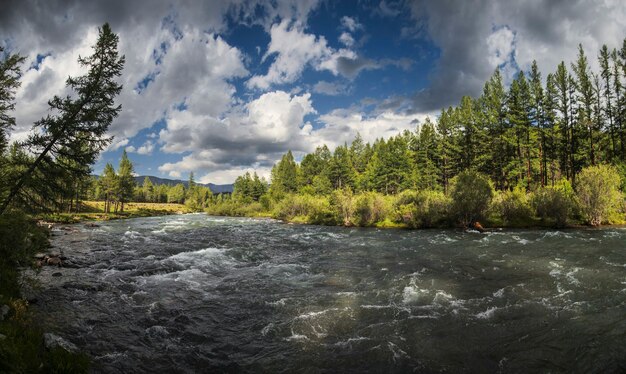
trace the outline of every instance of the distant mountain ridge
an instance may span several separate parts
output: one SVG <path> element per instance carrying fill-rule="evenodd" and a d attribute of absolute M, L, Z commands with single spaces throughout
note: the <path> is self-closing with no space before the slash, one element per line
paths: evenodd
<path fill-rule="evenodd" d="M 188 181 L 173 179 L 162 178 L 151 176 L 142 175 L 134 177 L 134 178 L 138 185 L 142 185 L 145 178 L 148 177 L 153 184 L 163 184 L 172 186 L 181 183 L 186 187 L 188 187 Z M 219 185 L 211 183 L 207 184 L 196 182 L 196 184 L 205 187 L 209 187 L 214 194 L 225 193 L 233 193 L 233 184 L 227 184 Z"/>

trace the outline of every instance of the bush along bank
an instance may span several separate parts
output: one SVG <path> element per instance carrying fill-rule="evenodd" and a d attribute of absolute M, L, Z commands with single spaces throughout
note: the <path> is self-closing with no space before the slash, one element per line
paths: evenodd
<path fill-rule="evenodd" d="M 49 247 L 47 228 L 39 227 L 35 220 L 20 213 L 6 213 L 0 216 L 0 373 L 80 373 L 87 372 L 89 365 L 89 358 L 70 343 L 53 334 L 43 332 L 29 307 L 29 302 L 22 297 L 21 290 L 23 279 L 19 270 L 33 265 L 33 255 Z"/>
<path fill-rule="evenodd" d="M 581 173 L 575 190 L 565 178 L 551 185 L 527 192 L 522 186 L 511 190 L 495 191 L 491 182 L 486 176 L 474 171 L 464 171 L 452 180 L 447 194 L 440 190 L 420 190 L 406 189 L 394 195 L 371 191 L 354 192 L 349 188 L 337 189 L 327 194 L 303 193 L 290 193 L 274 196 L 268 193 L 259 197 L 258 201 L 234 194 L 211 205 L 206 211 L 214 215 L 259 217 L 266 216 L 293 223 L 371 227 L 414 228 L 448 228 L 455 227 L 480 229 L 484 227 L 523 228 L 562 228 L 581 225 L 597 226 L 601 224 L 624 224 L 624 198 L 618 187 L 620 178 L 614 167 L 602 165 L 585 168 Z"/>

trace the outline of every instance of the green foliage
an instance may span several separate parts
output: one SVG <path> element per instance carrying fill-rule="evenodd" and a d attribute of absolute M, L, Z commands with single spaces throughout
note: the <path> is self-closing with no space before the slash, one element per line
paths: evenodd
<path fill-rule="evenodd" d="M 347 188 L 348 189 L 336 190 L 331 194 L 331 205 L 334 207 L 336 216 L 339 223 L 345 226 L 352 226 L 354 222 L 353 218 L 355 210 L 355 202 L 354 195 L 351 189 Z"/>
<path fill-rule="evenodd" d="M 15 106 L 14 100 L 15 90 L 22 84 L 19 80 L 21 76 L 21 70 L 20 66 L 26 58 L 15 54 L 4 54 L 4 48 L 0 46 L 0 79 L 0 155 L 4 152 L 8 143 L 8 132 L 15 124 L 15 118 L 10 115 Z"/>
<path fill-rule="evenodd" d="M 121 204 L 121 211 L 123 212 L 124 203 L 132 200 L 134 192 L 134 188 L 136 184 L 133 176 L 134 170 L 133 164 L 131 162 L 128 158 L 126 151 L 124 149 L 119 165 L 117 179 L 117 184 L 116 189 L 117 199 Z"/>
<path fill-rule="evenodd" d="M 246 202 L 259 201 L 260 198 L 267 192 L 268 188 L 267 182 L 263 179 L 257 176 L 256 171 L 252 176 L 248 171 L 242 176 L 238 177 L 235 181 L 233 188 L 233 198 Z"/>
<path fill-rule="evenodd" d="M 555 227 L 561 228 L 567 226 L 568 219 L 572 214 L 575 206 L 573 189 L 567 180 L 562 180 L 553 187 L 547 187 L 536 190 L 531 196 L 530 203 L 534 210 L 536 215 L 544 221 L 550 220 L 553 221 Z"/>
<path fill-rule="evenodd" d="M 86 354 L 69 352 L 60 347 L 49 349 L 43 349 L 44 345 L 43 334 L 41 330 L 33 325 L 26 301 L 19 299 L 13 299 L 8 304 L 11 308 L 9 319 L 0 323 L 0 333 L 6 337 L 0 340 L 0 372 L 5 373 L 88 373 L 90 361 Z"/>
<path fill-rule="evenodd" d="M 21 212 L 13 212 L 0 215 L 0 305 L 2 302 L 2 294 L 6 297 L 17 297 L 19 294 L 18 273 L 17 266 L 29 266 L 32 260 L 33 254 L 37 251 L 48 246 L 47 237 L 46 232 L 37 226 L 35 221 L 29 218 Z"/>
<path fill-rule="evenodd" d="M 452 200 L 451 211 L 461 225 L 467 227 L 473 223 L 483 218 L 489 207 L 493 194 L 493 188 L 489 180 L 483 175 L 473 170 L 468 170 L 460 173 L 452 182 L 451 192 L 450 196 Z"/>
<path fill-rule="evenodd" d="M 184 203 L 185 199 L 185 194 L 186 194 L 184 185 L 182 183 L 178 183 L 178 184 L 168 190 L 167 195 L 167 202 L 170 203 Z"/>
<path fill-rule="evenodd" d="M 444 225 L 448 219 L 448 215 L 450 203 L 449 199 L 440 191 L 423 190 L 421 191 L 407 190 L 398 195 L 394 203 L 394 221 L 402 223 L 412 228 L 427 228 L 438 227 Z"/>
<path fill-rule="evenodd" d="M 273 216 L 276 218 L 288 221 L 296 221 L 305 223 L 331 225 L 336 224 L 335 214 L 327 197 L 314 197 L 310 195 L 305 195 L 289 194 L 275 206 Z"/>
<path fill-rule="evenodd" d="M 608 165 L 589 166 L 582 170 L 577 179 L 576 192 L 582 213 L 586 219 L 587 223 L 593 226 L 597 226 L 609 220 L 623 202 L 623 197 L 618 188 L 620 184 L 620 177 L 616 168 Z"/>
<path fill-rule="evenodd" d="M 286 194 L 296 192 L 298 184 L 297 174 L 298 176 L 298 166 L 295 161 L 292 153 L 289 150 L 276 165 L 272 168 L 271 175 L 271 183 L 270 192 L 275 198 L 279 198 Z"/>
<path fill-rule="evenodd" d="M 528 199 L 528 196 L 523 188 L 518 186 L 512 191 L 503 191 L 497 194 L 494 200 L 495 209 L 501 216 L 506 223 L 522 223 L 527 222 L 534 215 Z"/>
<path fill-rule="evenodd" d="M 354 224 L 361 227 L 373 226 L 377 223 L 385 220 L 390 210 L 390 205 L 385 196 L 376 192 L 364 192 L 355 196 L 354 209 Z"/>
<path fill-rule="evenodd" d="M 35 123 L 33 130 L 24 144 L 36 156 L 11 187 L 10 191 L 0 206 L 0 214 L 4 212 L 14 198 L 24 192 L 23 188 L 29 186 L 30 194 L 34 193 L 42 199 L 49 199 L 56 190 L 66 191 L 68 182 L 89 177 L 90 171 L 89 165 L 94 163 L 98 155 L 110 142 L 107 131 L 114 118 L 119 114 L 121 107 L 115 104 L 115 99 L 123 87 L 114 80 L 121 75 L 125 57 L 119 57 L 117 52 L 118 38 L 111 30 L 108 24 L 104 24 L 101 28 L 91 56 L 78 58 L 79 65 L 88 71 L 85 75 L 77 77 L 69 77 L 66 82 L 68 90 L 73 94 L 62 97 L 56 96 L 48 101 L 50 114 Z"/>

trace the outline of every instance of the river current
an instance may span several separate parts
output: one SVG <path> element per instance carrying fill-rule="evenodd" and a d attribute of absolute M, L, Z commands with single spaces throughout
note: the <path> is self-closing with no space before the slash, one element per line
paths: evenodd
<path fill-rule="evenodd" d="M 75 267 L 45 267 L 40 274 L 34 309 L 46 328 L 90 354 L 94 373 L 163 372 L 307 372 L 557 372 L 606 373 L 626 371 L 626 229 L 544 231 L 502 230 L 483 234 L 450 230 L 390 230 L 290 225 L 271 220 L 225 218 L 194 214 L 103 222 L 97 227 L 76 226 L 54 232 L 52 243 Z"/>

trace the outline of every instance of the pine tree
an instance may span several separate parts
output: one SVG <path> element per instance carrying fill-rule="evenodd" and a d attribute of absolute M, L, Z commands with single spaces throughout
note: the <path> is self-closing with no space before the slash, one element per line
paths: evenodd
<path fill-rule="evenodd" d="M 458 133 L 458 128 L 453 118 L 454 109 L 451 107 L 446 110 L 442 109 L 437 125 L 437 129 L 440 139 L 438 143 L 439 147 L 438 152 L 441 164 L 440 169 L 441 176 L 440 179 L 443 185 L 444 193 L 448 193 L 449 181 L 458 173 L 459 169 L 458 164 L 455 160 L 459 158 L 460 148 L 456 142 L 455 139 Z"/>
<path fill-rule="evenodd" d="M 574 175 L 589 163 L 592 165 L 596 165 L 596 137 L 597 130 L 595 127 L 592 117 L 594 94 L 592 78 L 590 73 L 587 59 L 584 53 L 583 47 L 579 43 L 579 52 L 577 62 L 571 65 L 575 75 L 575 86 L 577 98 L 576 123 L 574 134 L 577 140 L 577 144 L 582 145 L 580 152 L 574 155 L 575 159 Z"/>
<path fill-rule="evenodd" d="M 439 177 L 441 173 L 439 166 L 440 157 L 439 156 L 438 135 L 435 130 L 434 126 L 428 117 L 421 126 L 417 137 L 415 155 L 415 164 L 417 175 L 417 188 L 422 189 L 435 190 L 439 189 Z"/>
<path fill-rule="evenodd" d="M 328 177 L 335 189 L 349 188 L 354 189 L 355 185 L 356 173 L 352 164 L 349 151 L 347 145 L 338 146 L 335 150 L 331 159 L 328 165 Z"/>
<path fill-rule="evenodd" d="M 506 100 L 506 93 L 502 81 L 500 70 L 496 69 L 493 75 L 485 85 L 483 90 L 483 94 L 480 100 L 481 108 L 481 118 L 486 127 L 487 143 L 484 151 L 488 156 L 483 171 L 495 181 L 497 189 L 505 189 L 508 176 L 506 167 L 510 162 L 511 151 L 506 140 L 507 129 L 506 116 L 507 105 Z"/>
<path fill-rule="evenodd" d="M 618 154 L 615 126 L 615 113 L 613 108 L 615 99 L 611 84 L 611 80 L 613 72 L 610 65 L 610 53 L 607 46 L 603 45 L 600 51 L 600 54 L 598 58 L 601 70 L 600 74 L 602 78 L 602 94 L 605 105 L 604 110 L 604 116 L 607 120 L 608 129 L 610 140 L 610 151 L 608 154 L 609 161 L 614 159 Z"/>
<path fill-rule="evenodd" d="M 5 56 L 0 62 L 0 156 L 5 152 L 8 142 L 8 130 L 15 125 L 15 118 L 10 115 L 10 112 L 14 110 L 15 105 L 14 101 L 15 95 L 15 91 L 20 85 L 21 70 L 20 65 L 24 62 L 25 58 L 16 54 L 3 54 L 4 49 L 0 46 L 0 56 Z"/>
<path fill-rule="evenodd" d="M 117 180 L 118 184 L 117 193 L 118 195 L 117 200 L 120 204 L 120 211 L 123 212 L 124 210 L 124 204 L 132 200 L 134 193 L 134 189 L 136 184 L 133 176 L 134 172 L 134 168 L 131 161 L 128 158 L 127 153 L 124 149 L 119 165 L 118 170 L 118 176 Z"/>
<path fill-rule="evenodd" d="M 103 174 L 99 181 L 100 186 L 102 191 L 104 195 L 105 205 L 104 211 L 108 214 L 111 210 L 111 203 L 114 202 L 117 196 L 117 191 L 119 183 L 117 182 L 118 177 L 113 167 L 110 163 L 106 163 Z"/>
<path fill-rule="evenodd" d="M 272 169 L 271 176 L 272 183 L 270 189 L 274 197 L 281 197 L 283 194 L 288 193 L 296 192 L 298 184 L 297 182 L 298 168 L 290 149 Z"/>
<path fill-rule="evenodd" d="M 144 201 L 149 202 L 153 202 L 154 200 L 154 186 L 152 182 L 148 176 L 147 175 L 144 179 L 142 187 L 142 192 L 144 200 Z"/>

